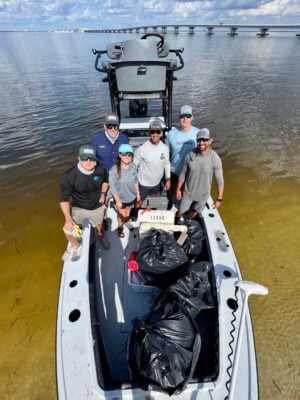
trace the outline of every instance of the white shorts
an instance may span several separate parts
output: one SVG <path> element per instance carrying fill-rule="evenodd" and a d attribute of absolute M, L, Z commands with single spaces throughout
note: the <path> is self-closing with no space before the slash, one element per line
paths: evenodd
<path fill-rule="evenodd" d="M 100 207 L 94 210 L 90 210 L 84 209 L 77 207 L 72 207 L 72 216 L 75 222 L 80 225 L 83 223 L 84 219 L 88 219 L 92 222 L 92 226 L 95 227 L 102 224 L 106 207 L 105 205 L 101 205 Z"/>

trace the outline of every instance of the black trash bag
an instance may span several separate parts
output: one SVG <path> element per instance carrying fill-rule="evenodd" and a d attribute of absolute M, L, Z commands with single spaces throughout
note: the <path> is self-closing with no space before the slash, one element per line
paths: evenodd
<path fill-rule="evenodd" d="M 204 230 L 201 224 L 195 220 L 187 220 L 183 222 L 178 222 L 179 225 L 184 224 L 182 225 L 186 225 L 188 229 L 187 234 L 188 236 L 184 243 L 182 247 L 187 255 L 191 256 L 195 256 L 201 254 L 204 248 L 205 234 Z"/>
<path fill-rule="evenodd" d="M 173 302 L 159 301 L 149 314 L 142 319 L 135 319 L 133 322 L 133 329 L 129 338 L 128 345 L 128 363 L 131 379 L 141 387 L 146 390 L 149 384 L 153 389 L 166 391 L 170 395 L 181 392 L 186 386 L 192 376 L 199 356 L 201 345 L 201 339 L 195 324 L 193 320 L 183 312 L 181 308 L 177 302 Z"/>
<path fill-rule="evenodd" d="M 157 275 L 155 274 L 150 273 L 146 272 L 143 272 L 140 270 L 136 271 L 135 272 L 135 273 L 141 283 L 145 285 L 150 285 L 155 286 L 155 284 L 157 280 Z"/>
<path fill-rule="evenodd" d="M 185 274 L 185 271 L 188 264 L 185 263 L 177 268 L 167 272 L 160 274 L 152 273 L 139 270 L 135 272 L 140 282 L 145 285 L 158 287 L 163 290 L 168 289 L 170 285 L 177 282 L 179 278 Z"/>
<path fill-rule="evenodd" d="M 214 300 L 211 286 L 209 280 L 208 274 L 212 267 L 211 262 L 203 261 L 202 262 L 189 264 L 186 268 L 183 276 L 174 284 L 169 287 L 164 295 L 166 299 L 171 298 L 178 301 L 184 311 L 189 314 L 192 318 L 196 318 L 200 311 L 206 309 L 214 307 Z"/>
<path fill-rule="evenodd" d="M 153 230 L 153 232 L 148 236 L 142 239 L 136 260 L 139 265 L 141 271 L 143 271 L 157 274 L 161 274 L 172 270 L 180 266 L 188 261 L 188 259 L 184 251 L 176 241 L 173 235 L 161 230 Z"/>

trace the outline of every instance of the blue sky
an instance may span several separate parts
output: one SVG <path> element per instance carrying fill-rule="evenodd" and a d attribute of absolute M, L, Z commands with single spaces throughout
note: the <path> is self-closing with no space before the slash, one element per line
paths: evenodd
<path fill-rule="evenodd" d="M 176 23 L 181 24 L 196 23 L 247 23 L 300 24 L 300 0 L 294 0 L 162 0 L 37 0 L 0 0 L 0 30 L 11 29 L 40 29 L 44 30 L 69 28 L 118 28 L 150 24 L 168 24 Z"/>

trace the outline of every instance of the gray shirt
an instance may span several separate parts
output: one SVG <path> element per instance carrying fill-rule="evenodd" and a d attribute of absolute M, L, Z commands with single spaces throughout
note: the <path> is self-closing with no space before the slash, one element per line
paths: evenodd
<path fill-rule="evenodd" d="M 117 174 L 117 169 L 115 164 L 110 170 L 109 173 L 109 181 L 110 189 L 112 194 L 118 194 L 123 204 L 124 203 L 129 203 L 135 200 L 137 193 L 135 184 L 138 182 L 136 168 L 135 164 L 131 163 L 127 169 L 121 168 L 121 177 L 119 178 Z"/>
<path fill-rule="evenodd" d="M 212 150 L 206 155 L 199 153 L 197 149 L 195 149 L 187 155 L 184 162 L 183 168 L 178 179 L 185 181 L 184 194 L 190 197 L 195 201 L 205 201 L 209 198 L 211 190 L 212 176 L 214 174 L 218 187 L 223 187 L 224 183 L 222 165 L 221 159 L 216 152 Z"/>
<path fill-rule="evenodd" d="M 167 146 L 161 141 L 157 144 L 153 144 L 148 140 L 135 151 L 134 158 L 134 162 L 138 169 L 138 180 L 141 185 L 149 187 L 157 186 L 160 182 L 164 175 L 166 179 L 170 179 L 170 171 L 169 150 Z"/>

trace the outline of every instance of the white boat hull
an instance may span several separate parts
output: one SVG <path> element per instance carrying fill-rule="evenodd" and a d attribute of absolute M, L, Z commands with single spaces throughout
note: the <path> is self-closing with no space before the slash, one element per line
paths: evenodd
<path fill-rule="evenodd" d="M 99 384 L 96 367 L 95 344 L 92 328 L 95 321 L 90 308 L 89 259 L 91 226 L 86 224 L 83 236 L 83 251 L 80 260 L 65 262 L 61 280 L 57 322 L 57 380 L 58 396 L 60 400 L 112 399 L 169 399 L 167 394 L 155 391 L 145 391 L 138 388 L 131 388 L 125 385 L 119 389 L 103 390 Z M 186 389 L 181 393 L 170 397 L 182 400 L 192 399 L 211 400 L 223 400 L 227 397 L 235 352 L 243 299 L 241 291 L 237 292 L 238 307 L 236 314 L 235 328 L 231 337 L 233 314 L 227 303 L 228 299 L 235 299 L 236 295 L 235 283 L 242 278 L 230 240 L 217 210 L 205 208 L 203 214 L 214 270 L 218 300 L 219 346 L 219 370 L 217 378 L 210 382 L 189 383 Z M 132 291 L 126 280 L 127 271 L 125 262 L 131 251 L 136 249 L 137 241 L 127 230 L 125 238 L 120 240 L 115 232 L 116 226 L 115 210 L 110 208 L 107 215 L 112 221 L 109 237 L 111 244 L 111 250 L 107 252 L 97 247 L 101 300 L 101 330 L 105 339 L 102 352 L 110 345 L 113 368 L 116 372 L 124 367 L 119 357 L 120 345 L 124 347 L 125 342 L 120 344 L 115 342 L 115 336 L 107 320 L 119 325 L 121 331 L 128 332 L 132 323 L 128 304 Z M 241 352 L 237 364 L 238 372 L 233 399 L 250 400 L 258 399 L 257 373 L 255 351 L 250 314 L 247 308 L 245 324 L 241 340 Z M 116 268 L 115 279 L 110 279 L 109 273 Z M 234 340 L 230 348 L 232 336 Z M 126 301 L 126 293 L 129 297 Z M 127 338 L 128 334 L 122 335 Z"/>

